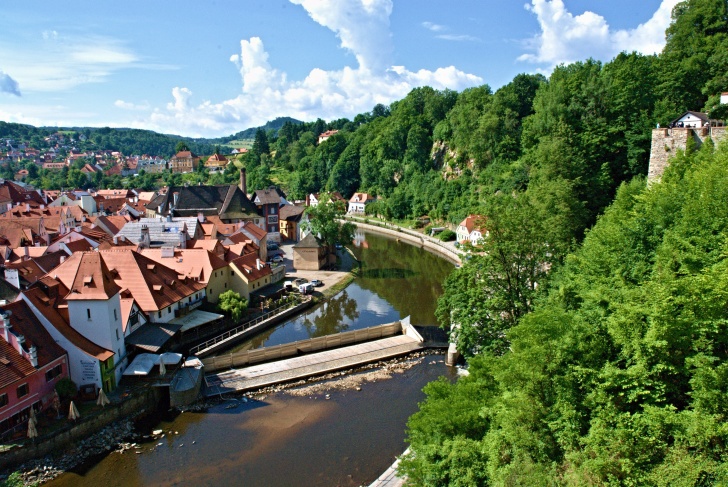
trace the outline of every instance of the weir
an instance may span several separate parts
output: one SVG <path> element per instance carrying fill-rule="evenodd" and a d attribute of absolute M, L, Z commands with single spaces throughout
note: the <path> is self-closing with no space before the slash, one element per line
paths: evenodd
<path fill-rule="evenodd" d="M 238 354 L 237 360 L 250 362 L 274 358 L 280 358 L 287 355 L 291 357 L 241 368 L 207 374 L 205 378 L 206 387 L 205 395 L 209 397 L 231 392 L 244 391 L 297 380 L 407 354 L 425 347 L 423 339 L 410 323 L 408 317 L 400 321 L 385 325 L 307 340 L 295 343 L 249 351 Z M 206 367 L 220 367 L 217 358 L 204 360 Z M 299 355 L 312 350 L 324 350 L 318 352 Z M 341 346 L 356 341 L 362 342 L 353 345 Z M 372 340 L 371 336 L 379 334 L 380 338 Z M 230 364 L 234 360 L 231 353 Z"/>

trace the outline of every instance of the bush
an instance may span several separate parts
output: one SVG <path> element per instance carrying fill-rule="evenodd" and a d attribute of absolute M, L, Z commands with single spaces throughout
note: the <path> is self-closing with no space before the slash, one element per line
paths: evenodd
<path fill-rule="evenodd" d="M 59 380 L 55 387 L 56 392 L 57 392 L 62 400 L 69 400 L 76 396 L 78 390 L 77 386 L 70 378 L 64 378 Z"/>
<path fill-rule="evenodd" d="M 456 236 L 456 233 L 451 230 L 447 229 L 445 229 L 439 234 L 438 238 L 442 241 L 446 242 L 455 240 Z"/>

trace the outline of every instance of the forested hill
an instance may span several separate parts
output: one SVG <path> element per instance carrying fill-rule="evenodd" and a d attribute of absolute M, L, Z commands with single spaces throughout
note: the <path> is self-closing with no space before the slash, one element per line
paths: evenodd
<path fill-rule="evenodd" d="M 148 130 L 124 128 L 94 127 L 37 127 L 16 123 L 0 122 L 0 139 L 7 138 L 24 142 L 35 149 L 41 149 L 47 146 L 43 139 L 59 131 L 66 133 L 78 150 L 109 150 L 118 151 L 126 155 L 140 155 L 144 154 L 168 158 L 175 154 L 175 148 L 178 143 L 182 142 L 194 152 L 198 154 L 212 154 L 217 147 L 223 146 L 234 140 L 253 139 L 257 130 L 269 132 L 274 136 L 285 123 L 300 124 L 298 120 L 288 117 L 280 117 L 260 127 L 250 128 L 233 135 L 217 138 L 193 138 L 167 134 L 162 134 Z"/>
<path fill-rule="evenodd" d="M 469 375 L 452 384 L 444 379 L 426 386 L 427 398 L 407 424 L 411 454 L 399 464 L 412 486 L 522 485 L 527 486 L 728 486 L 728 296 L 725 292 L 728 261 L 728 143 L 716 148 L 709 138 L 698 151 L 692 142 L 675 154 L 661 181 L 647 186 L 644 177 L 650 129 L 688 110 L 708 110 L 713 118 L 725 117 L 714 96 L 728 89 L 728 7 L 726 0 L 688 0 L 675 7 L 664 51 L 658 56 L 621 55 L 604 65 L 588 61 L 560 67 L 535 92 L 532 114 L 521 120 L 520 155 L 503 160 L 492 141 L 481 137 L 480 157 L 474 157 L 471 178 L 483 188 L 482 223 L 490 233 L 475 254 L 449 277 L 436 314 L 444 326 L 454 323 L 453 337 L 469 361 Z M 456 140 L 449 112 L 450 149 L 465 150 Z M 470 119 L 474 131 L 493 119 Z"/>

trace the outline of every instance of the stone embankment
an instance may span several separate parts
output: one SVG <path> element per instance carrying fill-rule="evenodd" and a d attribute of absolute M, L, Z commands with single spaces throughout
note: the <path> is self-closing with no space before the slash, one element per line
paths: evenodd
<path fill-rule="evenodd" d="M 79 442 L 59 456 L 48 456 L 38 459 L 31 460 L 14 469 L 19 472 L 24 485 L 34 485 L 44 483 L 77 466 L 107 453 L 122 453 L 139 447 L 138 442 L 141 438 L 135 433 L 133 423 L 129 418 L 112 424 L 91 436 Z"/>
<path fill-rule="evenodd" d="M 347 217 L 347 220 L 356 225 L 359 229 L 392 237 L 399 239 L 413 245 L 423 248 L 437 254 L 456 265 L 461 265 L 462 263 L 460 254 L 457 250 L 452 242 L 443 242 L 423 234 L 388 223 L 374 224 L 363 221 L 355 217 Z"/>

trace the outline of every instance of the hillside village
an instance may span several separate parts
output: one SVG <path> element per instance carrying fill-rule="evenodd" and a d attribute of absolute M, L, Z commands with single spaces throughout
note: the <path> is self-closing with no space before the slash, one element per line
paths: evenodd
<path fill-rule="evenodd" d="M 241 169 L 238 184 L 168 186 L 156 191 L 125 189 L 45 191 L 18 181 L 0 180 L 0 349 L 0 439 L 25 434 L 29 417 L 52 407 L 56 399 L 55 384 L 68 377 L 82 390 L 109 393 L 117 389 L 127 367 L 138 353 L 165 353 L 185 340 L 184 334 L 204 335 L 206 326 L 219 330 L 223 316 L 213 311 L 222 292 L 232 290 L 255 306 L 282 285 L 286 271 L 277 246 L 283 242 L 294 244 L 293 267 L 303 269 L 317 269 L 328 264 L 324 245 L 305 231 L 305 208 L 319 204 L 320 194 L 309 194 L 305 201 L 291 203 L 277 186 L 248 193 L 245 168 Z M 181 152 L 167 162 L 153 158 L 139 159 L 154 165 L 172 164 L 173 170 L 193 171 L 192 152 Z M 349 211 L 358 213 L 375 198 L 357 192 L 351 199 Z M 97 168 L 106 160 L 119 168 L 119 155 L 102 153 Z M 27 156 L 35 151 L 17 146 L 5 157 Z M 225 157 L 215 153 L 207 161 L 218 168 L 227 163 Z M 332 193 L 327 202 L 347 203 L 339 193 Z M 141 167 L 125 159 L 129 171 Z M 47 153 L 34 155 L 42 162 Z M 73 154 L 63 164 L 71 163 Z"/>

